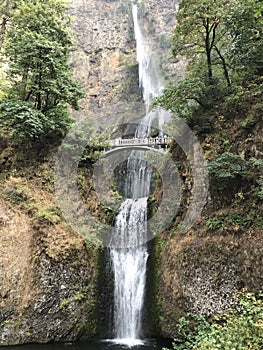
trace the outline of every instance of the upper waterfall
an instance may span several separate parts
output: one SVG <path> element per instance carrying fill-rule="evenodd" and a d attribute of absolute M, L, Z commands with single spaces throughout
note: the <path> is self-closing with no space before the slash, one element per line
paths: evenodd
<path fill-rule="evenodd" d="M 138 6 L 133 4 L 133 11 L 134 30 L 136 42 L 137 59 L 139 66 L 139 82 L 141 89 L 142 87 L 143 98 L 146 108 L 146 113 L 148 113 L 150 108 L 150 104 L 153 99 L 161 94 L 163 89 L 163 85 L 161 84 L 160 77 L 159 66 L 156 58 L 150 48 L 145 37 L 142 33 L 141 28 L 139 24 L 138 13 Z"/>
<path fill-rule="evenodd" d="M 139 67 L 139 82 L 142 92 L 143 100 L 145 104 L 146 112 L 145 117 L 140 121 L 140 125 L 136 132 L 136 136 L 139 137 L 151 136 L 151 127 L 153 126 L 159 130 L 159 135 L 163 136 L 162 125 L 170 121 L 170 113 L 166 112 L 162 108 L 158 107 L 151 111 L 151 102 L 162 93 L 164 86 L 161 77 L 159 63 L 157 57 L 157 53 L 150 49 L 145 35 L 142 30 L 139 22 L 138 9 L 138 5 L 134 4 L 132 9 L 136 44 L 137 59 Z"/>

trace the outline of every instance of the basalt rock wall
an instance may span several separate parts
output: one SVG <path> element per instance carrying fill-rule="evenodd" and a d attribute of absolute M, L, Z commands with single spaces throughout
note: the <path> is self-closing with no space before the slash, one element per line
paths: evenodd
<path fill-rule="evenodd" d="M 141 101 L 141 93 L 138 78 L 138 67 L 136 59 L 136 44 L 134 35 L 132 11 L 132 1 L 124 0 L 111 1 L 103 0 L 73 0 L 70 13 L 73 17 L 72 25 L 76 41 L 72 59 L 75 75 L 83 84 L 87 95 L 81 102 L 81 110 L 73 115 L 79 120 L 86 118 L 93 120 L 94 132 L 101 132 L 107 128 L 111 131 L 115 129 L 117 124 L 137 119 L 144 114 L 145 109 Z M 176 2 L 151 0 L 138 2 L 140 22 L 149 43 L 151 49 L 163 75 L 164 84 L 168 81 L 177 80 L 183 70 L 183 64 L 174 62 L 170 49 L 171 37 L 175 23 Z"/>

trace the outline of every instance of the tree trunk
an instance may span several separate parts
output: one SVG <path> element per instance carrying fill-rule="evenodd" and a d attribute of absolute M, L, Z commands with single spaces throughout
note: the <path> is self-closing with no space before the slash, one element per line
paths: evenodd
<path fill-rule="evenodd" d="M 0 26 L 0 50 L 1 50 L 4 40 L 5 33 L 6 31 L 6 27 L 8 20 L 8 18 L 7 17 L 3 17 L 2 20 L 2 22 Z"/>
<path fill-rule="evenodd" d="M 208 77 L 211 84 L 212 82 L 213 74 L 212 67 L 211 50 L 210 36 L 209 25 L 209 19 L 205 19 L 207 20 L 204 20 L 204 24 L 206 32 L 205 42 L 206 56 L 207 61 Z"/>
<path fill-rule="evenodd" d="M 227 82 L 227 84 L 230 88 L 231 84 L 231 83 L 228 71 L 226 62 L 223 56 L 217 46 L 215 45 L 214 47 L 222 63 L 224 74 L 225 78 Z"/>

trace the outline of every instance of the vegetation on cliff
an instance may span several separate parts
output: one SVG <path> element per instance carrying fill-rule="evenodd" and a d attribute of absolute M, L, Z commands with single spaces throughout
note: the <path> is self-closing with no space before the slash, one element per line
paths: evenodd
<path fill-rule="evenodd" d="M 248 307 L 255 305 L 262 305 L 262 296 L 260 292 L 262 285 L 262 248 L 263 210 L 262 199 L 263 187 L 262 110 L 263 84 L 262 39 L 263 9 L 262 2 L 257 0 L 210 1 L 182 0 L 179 5 L 173 39 L 173 53 L 176 59 L 185 58 L 187 63 L 187 75 L 175 86 L 167 87 L 162 95 L 154 102 L 173 112 L 173 127 L 176 128 L 176 118 L 183 118 L 198 137 L 203 147 L 210 179 L 209 198 L 200 219 L 186 236 L 180 235 L 178 229 L 189 204 L 185 198 L 181 216 L 159 240 L 162 250 L 160 258 L 159 296 L 161 313 L 160 324 L 165 333 L 170 336 L 186 323 L 190 338 L 181 338 L 181 349 L 245 349 L 260 348 L 262 344 L 262 313 L 258 311 L 255 320 L 247 310 L 242 314 L 240 306 L 234 304 L 232 293 L 245 287 L 251 292 L 256 292 L 256 298 L 246 295 Z M 185 178 L 185 196 L 191 196 L 191 184 L 193 180 L 189 170 L 189 165 L 178 146 L 174 144 L 171 149 L 173 158 L 178 163 Z M 193 312 L 196 318 L 202 318 L 202 323 L 186 320 L 185 315 L 186 310 Z M 246 330 L 251 321 L 251 333 L 247 334 Z M 218 319 L 212 320 L 214 314 L 219 314 Z M 184 317 L 179 323 L 180 315 Z"/>
<path fill-rule="evenodd" d="M 78 99 L 83 96 L 83 90 L 78 82 L 73 79 L 72 68 L 69 62 L 73 43 L 69 17 L 66 13 L 67 7 L 65 1 L 55 0 L 6 0 L 0 3 L 0 46 L 1 50 L 0 81 L 0 232 L 1 285 L 0 290 L 1 301 L 0 310 L 0 345 L 6 345 L 36 342 L 61 341 L 71 341 L 94 336 L 98 331 L 98 273 L 101 251 L 79 236 L 65 223 L 56 201 L 54 185 L 54 153 L 62 139 L 73 122 L 69 108 L 78 108 Z"/>
<path fill-rule="evenodd" d="M 175 86 L 168 87 L 161 96 L 155 102 L 174 113 L 174 127 L 176 127 L 176 117 L 184 118 L 201 140 L 207 161 L 210 178 L 210 188 L 215 197 L 221 195 L 225 190 L 222 206 L 231 204 L 231 212 L 225 216 L 231 216 L 227 221 L 246 229 L 253 224 L 263 227 L 261 205 L 262 201 L 263 185 L 262 171 L 263 167 L 262 132 L 262 104 L 263 90 L 262 86 L 263 62 L 263 43 L 262 39 L 263 9 L 262 2 L 257 0 L 245 1 L 241 0 L 223 1 L 214 1 L 206 0 L 200 1 L 193 0 L 180 2 L 173 39 L 173 52 L 176 58 L 185 57 L 188 63 L 188 74 Z M 209 217 L 208 227 L 212 230 L 221 228 L 219 221 L 224 222 L 224 217 Z M 239 214 L 234 210 L 238 207 Z M 219 199 L 213 198 L 216 203 Z"/>
<path fill-rule="evenodd" d="M 244 291 L 235 296 L 236 300 L 236 307 L 221 315 L 218 315 L 208 322 L 204 317 L 192 314 L 188 314 L 181 318 L 178 325 L 178 336 L 175 340 L 174 345 L 174 349 L 179 350 L 211 350 L 222 349 L 226 350 L 239 349 L 260 349 L 263 345 L 263 302 L 260 295 L 257 297 L 251 293 L 245 293 Z"/>
<path fill-rule="evenodd" d="M 68 107 L 78 108 L 78 100 L 83 94 L 81 87 L 73 78 L 69 62 L 70 51 L 73 43 L 69 25 L 69 17 L 65 14 L 66 6 L 63 1 L 57 0 L 35 1 L 14 1 L 12 6 L 9 0 L 2 7 L 2 25 L 7 17 L 7 11 L 11 18 L 3 31 L 2 62 L 6 68 L 3 73 L 1 84 L 0 125 L 2 136 L 9 143 L 15 145 L 23 144 L 23 149 L 36 141 L 46 145 L 63 136 L 72 122 L 69 114 Z"/>

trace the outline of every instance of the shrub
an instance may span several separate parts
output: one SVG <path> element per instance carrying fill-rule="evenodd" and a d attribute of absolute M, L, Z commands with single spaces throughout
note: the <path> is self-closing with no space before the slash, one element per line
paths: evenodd
<path fill-rule="evenodd" d="M 44 133 L 46 124 L 48 122 L 45 116 L 39 111 L 32 108 L 29 103 L 20 101 L 7 101 L 0 104 L 0 129 L 8 134 L 14 140 L 12 141 L 17 143 L 18 139 L 22 139 L 26 138 L 33 139 L 37 138 Z"/>
<path fill-rule="evenodd" d="M 257 298 L 254 294 L 243 291 L 236 295 L 236 307 L 223 314 L 216 317 L 209 323 L 203 318 L 196 315 L 187 314 L 186 317 L 181 318 L 178 325 L 178 335 L 173 344 L 173 348 L 177 350 L 235 350 L 250 350 L 262 349 L 263 345 L 263 294 L 259 294 Z"/>
<path fill-rule="evenodd" d="M 207 219 L 206 225 L 210 230 L 220 232 L 218 233 L 223 233 L 223 231 L 227 231 L 239 228 L 248 228 L 253 226 L 263 228 L 263 220 L 259 214 L 255 211 L 252 210 L 247 213 L 243 213 L 229 212 L 213 216 Z"/>
<path fill-rule="evenodd" d="M 51 136 L 61 135 L 63 136 L 68 129 L 72 122 L 72 120 L 69 116 L 68 112 L 62 107 L 58 107 L 51 110 L 45 115 L 40 111 L 31 107 L 30 103 L 17 100 L 7 100 L 7 101 L 0 103 L 0 129 L 5 136 L 15 145 L 23 144 L 23 147 L 30 144 L 32 141 L 47 138 Z"/>
<path fill-rule="evenodd" d="M 40 224 L 44 224 L 51 225 L 49 226 L 55 225 L 60 222 L 60 213 L 57 207 L 55 206 L 51 206 L 47 207 L 41 207 L 37 212 L 35 215 L 36 218 Z"/>
<path fill-rule="evenodd" d="M 213 177 L 220 180 L 225 180 L 234 179 L 238 177 L 243 177 L 247 175 L 247 161 L 239 156 L 239 155 L 231 153 L 232 152 L 226 152 L 221 155 L 214 161 L 210 162 L 207 166 L 209 172 L 212 177 Z"/>
<path fill-rule="evenodd" d="M 233 309 L 221 317 L 217 317 L 211 326 L 208 333 L 203 335 L 202 339 L 198 343 L 193 349 L 198 350 L 208 350 L 215 349 L 230 350 L 235 349 L 240 350 L 251 349 L 262 349 L 263 345 L 263 303 L 262 299 L 257 299 L 251 292 L 246 294 L 242 294 L 236 309 Z"/>

